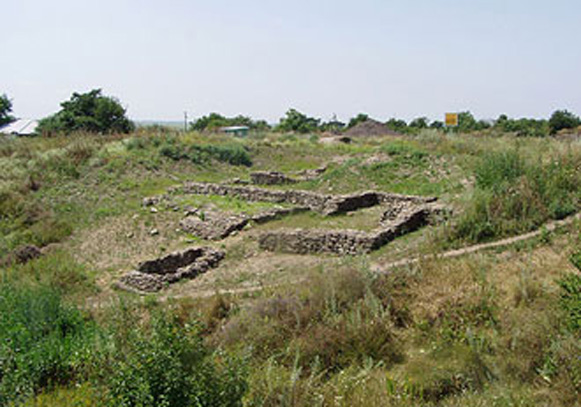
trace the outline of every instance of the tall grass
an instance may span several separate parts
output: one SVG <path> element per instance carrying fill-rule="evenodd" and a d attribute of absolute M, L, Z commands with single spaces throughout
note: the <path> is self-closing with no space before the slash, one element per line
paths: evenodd
<path fill-rule="evenodd" d="M 59 294 L 52 289 L 20 286 L 4 282 L 0 284 L 0 406 L 20 401 L 43 389 L 58 385 L 67 385 L 76 380 L 82 379 L 83 373 L 79 368 L 90 363 L 94 353 L 95 325 L 84 318 L 78 310 L 63 303 Z"/>
<path fill-rule="evenodd" d="M 463 240 L 478 242 L 513 234 L 531 231 L 550 219 L 561 219 L 579 210 L 581 200 L 581 156 L 570 153 L 551 157 L 548 161 L 528 159 L 517 149 L 499 152 L 487 153 L 479 160 L 474 172 L 476 183 L 474 192 L 464 211 L 452 229 L 449 238 L 453 240 Z"/>

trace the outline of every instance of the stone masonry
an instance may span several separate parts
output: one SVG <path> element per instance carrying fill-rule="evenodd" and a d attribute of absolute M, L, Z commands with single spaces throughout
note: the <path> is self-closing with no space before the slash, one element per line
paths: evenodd
<path fill-rule="evenodd" d="M 183 279 L 190 279 L 195 277 L 218 265 L 225 255 L 223 251 L 207 247 L 194 247 L 181 251 L 174 252 L 160 258 L 143 262 L 138 265 L 137 270 L 132 271 L 122 276 L 117 283 L 117 287 L 126 290 L 140 293 L 155 292 L 159 291 L 169 284 L 177 282 Z"/>
<path fill-rule="evenodd" d="M 297 229 L 291 230 L 285 229 L 267 232 L 259 237 L 259 248 L 266 250 L 300 254 L 317 253 L 331 253 L 345 255 L 354 255 L 371 252 L 378 249 L 401 235 L 414 231 L 428 224 L 434 211 L 439 211 L 438 207 L 430 205 L 414 206 L 402 210 L 393 221 L 371 232 L 365 232 L 353 230 L 329 230 L 319 229 L 307 230 Z"/>
<path fill-rule="evenodd" d="M 258 201 L 278 203 L 286 203 L 307 208 L 325 215 L 331 215 L 348 212 L 381 204 L 392 204 L 396 202 L 407 202 L 418 205 L 433 202 L 438 198 L 432 197 L 423 197 L 394 194 L 371 191 L 356 194 L 342 195 L 329 195 L 301 190 L 272 190 L 258 187 L 192 182 L 183 184 L 183 192 L 187 193 L 205 195 L 234 196 L 249 201 Z"/>

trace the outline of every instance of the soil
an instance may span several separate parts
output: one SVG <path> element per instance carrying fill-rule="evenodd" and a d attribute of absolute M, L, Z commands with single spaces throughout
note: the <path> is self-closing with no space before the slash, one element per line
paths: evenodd
<path fill-rule="evenodd" d="M 345 135 L 350 137 L 369 136 L 399 136 L 401 135 L 389 129 L 383 124 L 377 121 L 372 119 L 368 119 L 367 121 L 359 123 L 350 129 L 345 132 Z"/>

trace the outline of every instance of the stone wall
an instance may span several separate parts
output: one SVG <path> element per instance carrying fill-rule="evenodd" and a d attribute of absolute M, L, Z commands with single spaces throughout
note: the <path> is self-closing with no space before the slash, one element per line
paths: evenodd
<path fill-rule="evenodd" d="M 371 252 L 380 248 L 397 237 L 421 228 L 429 222 L 434 209 L 431 205 L 423 205 L 403 209 L 392 222 L 371 232 L 364 232 L 352 230 L 329 230 L 319 229 L 307 230 L 297 229 L 291 230 L 285 229 L 267 232 L 259 236 L 259 246 L 263 250 L 302 254 L 331 253 L 345 255 L 354 255 Z"/>
<path fill-rule="evenodd" d="M 183 192 L 187 193 L 205 195 L 234 196 L 249 201 L 258 201 L 278 203 L 286 203 L 310 209 L 327 215 L 331 215 L 348 212 L 381 204 L 392 204 L 396 202 L 407 202 L 415 204 L 423 204 L 435 201 L 436 197 L 429 197 L 411 196 L 370 191 L 366 192 L 346 195 L 329 195 L 301 190 L 273 190 L 249 186 L 239 186 L 207 183 L 189 182 L 183 185 Z"/>
<path fill-rule="evenodd" d="M 275 171 L 260 171 L 258 172 L 254 172 L 250 174 L 252 184 L 261 185 L 279 185 L 290 184 L 299 182 L 299 180 L 291 178 L 287 176 L 283 173 Z"/>
<path fill-rule="evenodd" d="M 222 251 L 207 247 L 195 247 L 172 253 L 154 260 L 146 261 L 139 264 L 136 270 L 127 273 L 120 278 L 116 284 L 118 288 L 141 293 L 146 292 L 155 292 L 159 291 L 169 284 L 177 282 L 183 279 L 190 279 L 205 272 L 210 268 L 216 267 L 226 254 Z"/>
<path fill-rule="evenodd" d="M 180 222 L 180 228 L 186 232 L 205 239 L 214 240 L 223 239 L 235 232 L 241 230 L 251 221 L 262 224 L 280 217 L 307 210 L 306 208 L 275 208 L 259 212 L 258 214 L 250 215 L 243 213 L 239 214 L 217 211 L 209 211 L 205 212 L 203 217 L 196 215 L 188 216 Z"/>

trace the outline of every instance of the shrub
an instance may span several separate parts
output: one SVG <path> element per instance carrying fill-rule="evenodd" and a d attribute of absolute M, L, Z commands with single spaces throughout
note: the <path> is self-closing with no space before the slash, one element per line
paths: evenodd
<path fill-rule="evenodd" d="M 561 288 L 561 295 L 560 300 L 561 306 L 566 313 L 567 326 L 573 332 L 581 330 L 581 275 L 577 274 L 569 274 L 558 282 Z"/>
<path fill-rule="evenodd" d="M 201 337 L 196 329 L 190 326 L 180 326 L 174 317 L 163 313 L 154 314 L 149 323 L 129 332 L 123 330 L 117 331 L 117 348 L 109 381 L 111 406 L 169 406 L 239 406 L 246 387 L 242 364 L 227 360 L 220 364 L 204 345 Z M 124 332 L 121 337 L 118 332 Z"/>
<path fill-rule="evenodd" d="M 241 165 L 246 166 L 252 166 L 252 161 L 248 152 L 242 145 L 236 144 L 227 144 L 223 145 L 205 144 L 199 145 L 195 144 L 189 145 L 173 138 L 166 138 L 159 147 L 159 151 L 160 155 L 177 161 L 186 159 L 191 161 L 196 164 L 206 164 L 213 160 L 237 166 Z"/>
<path fill-rule="evenodd" d="M 59 294 L 52 289 L 42 287 L 34 288 L 17 286 L 4 282 L 0 284 L 0 406 L 19 401 L 41 390 L 56 384 L 67 384 L 81 374 L 80 367 L 91 358 L 95 327 L 90 321 L 86 321 L 78 310 L 63 303 Z"/>

